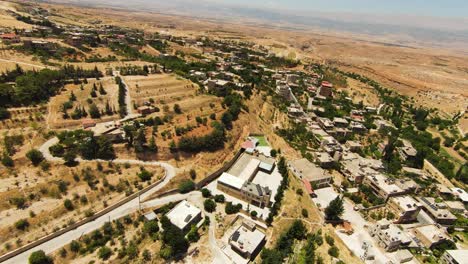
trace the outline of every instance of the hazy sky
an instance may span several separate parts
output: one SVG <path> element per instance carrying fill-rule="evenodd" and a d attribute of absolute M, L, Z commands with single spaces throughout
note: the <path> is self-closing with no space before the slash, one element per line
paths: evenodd
<path fill-rule="evenodd" d="M 402 14 L 429 16 L 435 16 L 464 18 L 468 18 L 468 0 L 210 0 L 213 2 L 260 7 L 297 9 L 302 11 L 313 10 L 328 12 L 344 12 L 367 13 Z"/>

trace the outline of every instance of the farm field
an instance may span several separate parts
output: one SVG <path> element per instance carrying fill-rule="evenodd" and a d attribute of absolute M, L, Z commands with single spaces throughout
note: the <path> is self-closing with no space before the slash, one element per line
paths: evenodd
<path fill-rule="evenodd" d="M 196 95 L 197 87 L 189 81 L 181 79 L 181 78 L 174 75 L 166 74 L 157 74 L 159 75 L 141 76 L 127 76 L 123 78 L 130 87 L 130 93 L 133 103 L 140 106 L 151 99 L 160 104 L 168 104 L 180 101 L 190 96 Z"/>
<path fill-rule="evenodd" d="M 106 111 L 106 107 L 107 103 L 114 112 L 110 115 L 106 113 L 102 114 L 99 122 L 111 121 L 119 119 L 118 110 L 118 87 L 115 81 L 112 77 L 105 77 L 100 80 L 90 79 L 88 84 L 72 84 L 66 85 L 62 92 L 58 95 L 52 98 L 49 104 L 49 109 L 50 113 L 48 117 L 48 123 L 51 128 L 61 128 L 76 127 L 81 125 L 83 119 L 87 119 L 91 118 L 89 113 L 90 105 L 92 104 L 96 105 L 101 112 Z M 73 114 L 76 108 L 84 108 L 88 115 L 80 118 L 73 119 Z M 69 117 L 65 119 L 62 111 L 64 104 L 67 104 L 70 103 L 72 107 L 67 110 Z M 96 97 L 92 97 L 91 94 L 94 84 L 97 88 L 97 91 L 95 91 Z M 105 93 L 101 93 L 100 88 L 101 83 Z M 72 92 L 76 98 L 73 102 L 72 100 Z"/>

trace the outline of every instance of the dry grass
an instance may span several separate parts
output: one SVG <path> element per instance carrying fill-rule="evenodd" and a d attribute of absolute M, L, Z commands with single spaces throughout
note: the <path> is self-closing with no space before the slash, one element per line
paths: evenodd
<path fill-rule="evenodd" d="M 49 107 L 50 114 L 47 121 L 51 128 L 60 128 L 77 127 L 81 125 L 81 120 L 65 119 L 63 117 L 62 107 L 65 102 L 69 101 L 72 92 L 76 97 L 76 101 L 73 102 L 73 108 L 68 110 L 68 114 L 71 115 L 76 107 L 84 107 L 88 113 L 88 117 L 84 117 L 81 119 L 87 119 L 91 118 L 89 115 L 89 107 L 88 98 L 102 111 L 104 110 L 107 103 L 116 111 L 112 116 L 106 115 L 102 115 L 99 122 L 115 120 L 119 119 L 118 110 L 119 109 L 118 102 L 118 87 L 113 78 L 107 77 L 100 80 L 90 79 L 88 84 L 83 84 L 83 89 L 81 89 L 81 85 L 70 84 L 65 86 L 65 88 L 61 93 L 50 100 Z M 96 98 L 92 98 L 90 94 L 93 87 L 94 83 L 98 89 Z M 99 93 L 99 85 L 102 84 L 107 94 L 103 95 Z"/>
<path fill-rule="evenodd" d="M 20 238 L 25 243 L 32 241 L 52 232 L 56 228 L 60 228 L 72 221 L 77 221 L 83 218 L 86 210 L 98 211 L 120 200 L 125 197 L 125 193 L 113 192 L 103 185 L 105 178 L 109 184 L 116 186 L 120 180 L 128 180 L 131 185 L 135 182 L 139 182 L 137 174 L 140 170 L 139 166 L 132 165 L 127 167 L 114 164 L 112 168 L 106 164 L 102 164 L 104 169 L 102 172 L 96 170 L 97 163 L 80 164 L 76 167 L 72 168 L 61 165 L 51 165 L 50 170 L 45 172 L 37 168 L 30 166 L 24 158 L 15 169 L 18 172 L 9 174 L 6 178 L 1 179 L 2 186 L 8 190 L 1 193 L 0 213 L 1 219 L 0 224 L 1 244 L 9 243 L 14 249 L 16 245 L 15 241 Z M 83 180 L 81 170 L 87 167 L 92 168 L 92 172 L 99 182 L 94 190 Z M 25 197 L 27 201 L 27 209 L 18 209 L 8 202 L 12 197 L 21 197 Z M 20 231 L 14 228 L 13 224 L 20 219 L 28 219 L 30 226 L 26 231 Z M 146 169 L 153 173 L 153 182 L 163 176 L 163 168 L 146 166 Z M 72 199 L 76 210 L 68 212 L 62 204 L 65 198 Z M 60 193 L 57 183 L 58 179 L 68 182 L 67 193 Z M 76 195 L 81 196 L 85 195 L 89 202 L 83 205 L 76 199 Z M 75 173 L 82 179 L 77 182 L 73 177 Z M 17 181 L 24 181 L 27 183 L 16 185 Z M 34 212 L 35 216 L 31 217 L 29 212 Z M 29 195 L 34 195 L 33 200 Z"/>

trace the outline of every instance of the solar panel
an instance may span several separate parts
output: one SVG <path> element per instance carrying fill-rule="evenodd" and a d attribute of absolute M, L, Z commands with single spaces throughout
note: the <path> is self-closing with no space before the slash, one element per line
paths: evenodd
<path fill-rule="evenodd" d="M 232 240 L 236 242 L 237 242 L 238 238 L 239 240 L 240 234 L 238 231 L 235 231 L 232 236 Z"/>
<path fill-rule="evenodd" d="M 191 220 L 192 216 L 190 213 L 189 216 L 188 214 L 184 220 L 185 223 L 187 223 Z"/>

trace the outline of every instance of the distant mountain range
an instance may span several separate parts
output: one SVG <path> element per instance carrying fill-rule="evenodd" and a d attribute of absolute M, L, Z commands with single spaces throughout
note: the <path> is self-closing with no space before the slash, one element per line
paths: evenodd
<path fill-rule="evenodd" d="M 102 0 L 49 0 L 44 2 L 53 2 L 95 7 L 109 7 L 152 12 L 216 19 L 231 22 L 254 22 L 267 26 L 287 29 L 310 30 L 344 32 L 385 38 L 389 37 L 398 44 L 418 43 L 430 46 L 449 46 L 461 48 L 468 50 L 468 19 L 455 19 L 424 17 L 398 16 L 381 16 L 377 14 L 364 14 L 309 12 L 303 11 L 278 10 L 254 7 L 245 7 L 233 5 L 221 4 L 215 1 L 207 0 L 192 1 L 186 0 Z"/>

